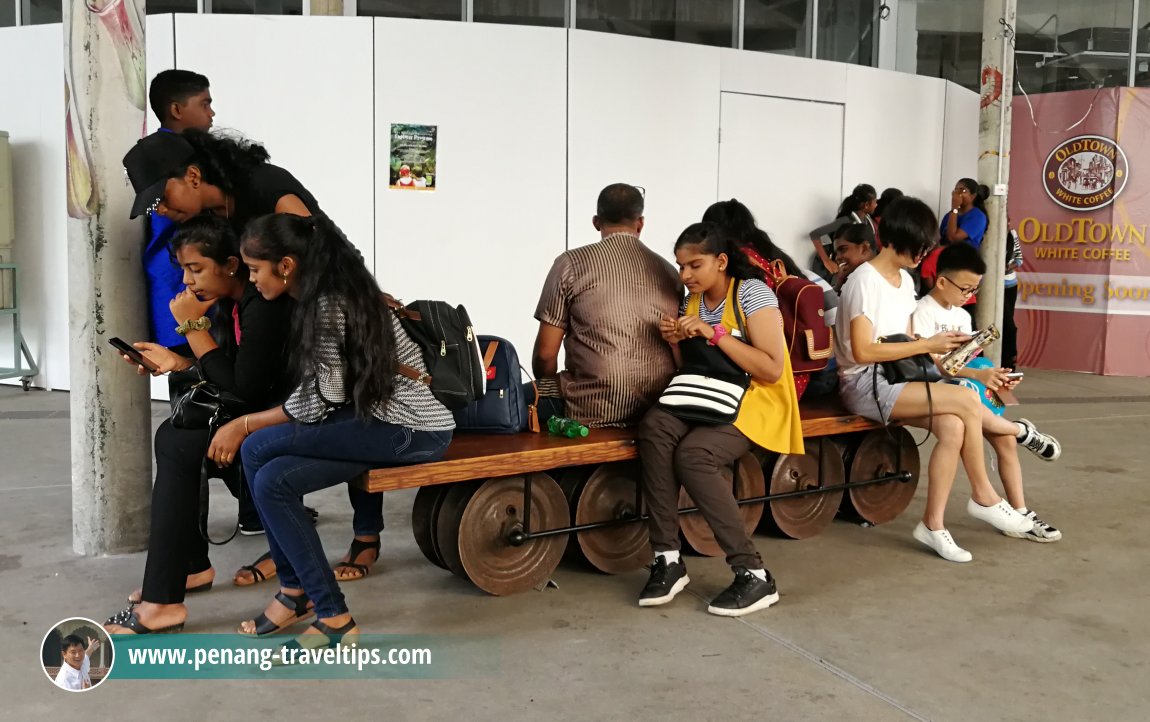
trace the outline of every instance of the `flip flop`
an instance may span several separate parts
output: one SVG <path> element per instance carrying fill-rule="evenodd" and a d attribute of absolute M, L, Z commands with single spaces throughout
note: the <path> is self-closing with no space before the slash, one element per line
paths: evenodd
<path fill-rule="evenodd" d="M 233 580 L 234 585 L 241 587 L 249 586 L 269 580 L 276 577 L 277 573 L 273 571 L 266 575 L 257 567 L 260 563 L 271 559 L 270 551 L 262 555 L 252 564 L 243 566 L 237 571 L 237 575 Z M 246 570 L 252 574 L 252 581 L 241 580 L 238 573 Z"/>
<path fill-rule="evenodd" d="M 183 622 L 165 627 L 155 629 L 149 628 L 142 624 L 134 610 L 128 608 L 110 617 L 105 623 L 105 625 L 113 624 L 130 630 L 137 635 L 150 634 L 167 634 L 181 632 L 185 625 Z"/>
<path fill-rule="evenodd" d="M 305 593 L 293 597 L 280 591 L 274 597 L 275 601 L 293 612 L 294 616 L 282 623 L 277 623 L 269 619 L 265 613 L 260 613 L 254 620 L 256 629 L 254 634 L 241 631 L 237 629 L 237 633 L 251 637 L 262 637 L 277 634 L 314 615 L 314 608 L 308 608 L 309 600 Z"/>

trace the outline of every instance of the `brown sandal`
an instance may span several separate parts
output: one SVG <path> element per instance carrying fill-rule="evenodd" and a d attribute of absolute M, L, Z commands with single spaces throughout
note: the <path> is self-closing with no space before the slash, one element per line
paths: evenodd
<path fill-rule="evenodd" d="M 274 568 L 269 572 L 265 574 L 259 567 L 261 563 L 272 560 L 270 551 L 259 557 L 256 561 L 249 565 L 241 566 L 234 577 L 233 582 L 235 586 L 244 587 L 254 585 L 276 577 L 277 573 Z M 250 581 L 239 576 L 242 571 L 247 571 L 251 573 L 252 577 Z"/>

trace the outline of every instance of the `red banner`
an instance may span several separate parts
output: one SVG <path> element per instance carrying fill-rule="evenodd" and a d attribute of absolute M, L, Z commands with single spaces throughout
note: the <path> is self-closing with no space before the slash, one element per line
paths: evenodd
<path fill-rule="evenodd" d="M 1131 376 L 1150 376 L 1150 248 L 1146 247 L 1150 217 L 1150 91 L 1127 88 L 1055 93 L 1014 99 L 1009 204 L 1009 214 L 1022 242 L 1025 263 L 1019 273 L 1017 312 L 1020 366 Z"/>

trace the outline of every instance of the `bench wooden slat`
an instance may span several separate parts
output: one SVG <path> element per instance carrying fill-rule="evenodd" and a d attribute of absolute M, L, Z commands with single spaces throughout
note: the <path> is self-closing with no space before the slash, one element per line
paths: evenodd
<path fill-rule="evenodd" d="M 630 460 L 638 457 L 634 429 L 594 429 L 587 438 L 571 439 L 542 434 L 487 435 L 462 433 L 455 436 L 443 460 L 424 464 L 373 470 L 357 483 L 368 491 L 377 492 L 542 471 L 569 466 Z M 880 428 L 875 422 L 846 412 L 837 399 L 805 401 L 800 408 L 804 437 L 808 438 L 861 431 Z"/>

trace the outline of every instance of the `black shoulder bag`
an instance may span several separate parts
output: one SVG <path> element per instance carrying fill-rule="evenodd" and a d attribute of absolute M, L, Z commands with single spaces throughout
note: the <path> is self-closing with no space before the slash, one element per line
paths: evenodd
<path fill-rule="evenodd" d="M 221 389 L 204 378 L 201 370 L 197 365 L 185 371 L 174 372 L 169 375 L 169 386 L 172 412 L 169 420 L 176 429 L 206 429 L 209 442 L 219 428 L 234 418 L 235 413 L 243 407 L 243 401 L 238 397 Z M 212 539 L 207 529 L 207 522 L 209 503 L 209 460 L 206 455 L 201 459 L 199 501 L 199 526 L 202 539 L 213 545 L 223 545 L 234 539 L 239 530 L 238 512 L 234 529 L 226 539 L 219 541 Z M 238 479 L 224 480 L 235 482 L 232 490 L 238 498 L 247 493 L 247 485 L 242 476 L 242 470 L 237 470 Z"/>
<path fill-rule="evenodd" d="M 876 363 L 872 370 L 872 389 L 880 420 L 885 426 L 889 426 L 889 419 L 884 418 L 878 396 L 877 377 L 879 373 L 891 384 L 925 382 L 928 405 L 928 437 L 932 430 L 933 412 L 931 384 L 942 380 L 942 375 L 930 354 L 923 353 L 901 359 Z M 878 338 L 879 343 L 912 343 L 915 339 L 905 334 L 892 334 Z"/>

